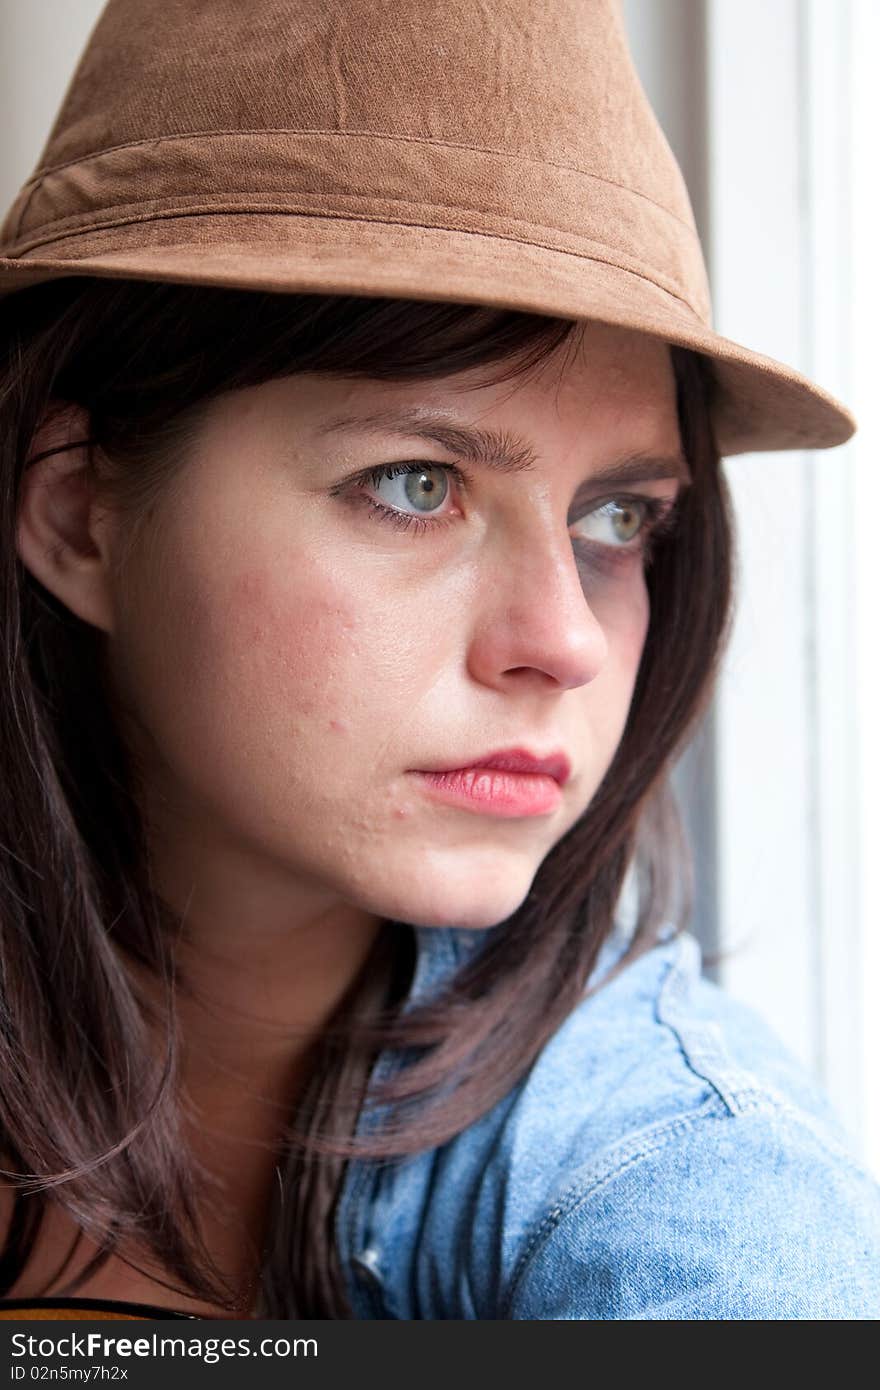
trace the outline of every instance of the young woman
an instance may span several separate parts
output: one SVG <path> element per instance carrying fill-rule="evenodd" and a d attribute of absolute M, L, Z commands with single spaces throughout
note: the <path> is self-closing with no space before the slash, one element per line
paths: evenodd
<path fill-rule="evenodd" d="M 112 0 L 90 42 L 38 170 L 6 220 L 0 269 L 4 678 L 0 903 L 3 1295 L 7 1302 L 74 1295 L 206 1316 L 514 1319 L 875 1317 L 880 1308 L 880 1193 L 850 1155 L 832 1110 L 759 1019 L 704 980 L 686 917 L 665 775 L 708 698 L 728 618 L 731 538 L 719 454 L 840 443 L 853 429 L 845 408 L 788 368 L 714 334 L 687 194 L 636 82 L 614 4 L 280 3 L 178 5 Z M 639 898 L 634 922 L 621 909 L 627 881 Z"/>

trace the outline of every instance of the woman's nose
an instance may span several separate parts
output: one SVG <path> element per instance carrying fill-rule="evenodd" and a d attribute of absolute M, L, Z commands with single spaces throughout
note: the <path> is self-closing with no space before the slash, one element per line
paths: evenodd
<path fill-rule="evenodd" d="M 583 579 L 570 538 L 564 533 L 509 549 L 485 579 L 485 592 L 479 603 L 478 619 L 471 644 L 469 665 L 473 677 L 490 684 L 532 671 L 564 688 L 575 688 L 591 682 L 602 669 L 608 653 L 607 635 L 585 593 Z"/>

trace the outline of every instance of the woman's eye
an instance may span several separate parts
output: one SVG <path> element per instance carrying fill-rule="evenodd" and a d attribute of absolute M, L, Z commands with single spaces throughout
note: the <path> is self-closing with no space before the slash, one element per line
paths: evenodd
<path fill-rule="evenodd" d="M 371 485 L 376 495 L 391 506 L 402 511 L 412 508 L 420 515 L 431 516 L 443 505 L 450 491 L 449 468 L 440 465 L 420 464 L 405 464 L 396 468 L 390 467 L 381 471 L 372 477 Z"/>
<path fill-rule="evenodd" d="M 441 510 L 451 491 L 450 477 L 455 479 L 457 486 L 464 492 L 466 481 L 461 471 L 454 465 L 415 461 L 370 470 L 356 479 L 338 485 L 331 489 L 331 495 L 341 495 L 368 507 L 368 516 L 401 529 L 425 534 L 452 523 L 461 513 L 456 508 Z"/>
<path fill-rule="evenodd" d="M 625 498 L 606 501 L 585 515 L 577 524 L 581 531 L 582 538 L 598 544 L 618 547 L 631 545 L 639 536 L 655 512 L 649 499 Z"/>

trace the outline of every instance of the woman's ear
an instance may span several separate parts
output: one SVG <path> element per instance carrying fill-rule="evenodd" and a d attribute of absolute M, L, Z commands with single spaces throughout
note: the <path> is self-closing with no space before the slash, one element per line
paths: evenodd
<path fill-rule="evenodd" d="M 20 485 L 17 524 L 17 551 L 25 567 L 74 614 L 108 633 L 113 630 L 111 543 L 112 539 L 112 515 L 93 498 L 88 412 L 76 405 L 53 401 L 34 437 Z"/>

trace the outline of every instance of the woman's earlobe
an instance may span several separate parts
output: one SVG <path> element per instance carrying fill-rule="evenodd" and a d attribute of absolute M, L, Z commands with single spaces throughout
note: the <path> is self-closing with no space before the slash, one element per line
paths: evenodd
<path fill-rule="evenodd" d="M 20 484 L 15 546 L 21 561 L 35 578 L 78 617 L 106 631 L 113 631 L 113 618 L 109 512 L 95 500 L 89 445 L 89 418 L 81 407 L 58 403 L 49 411 L 34 436 Z"/>

